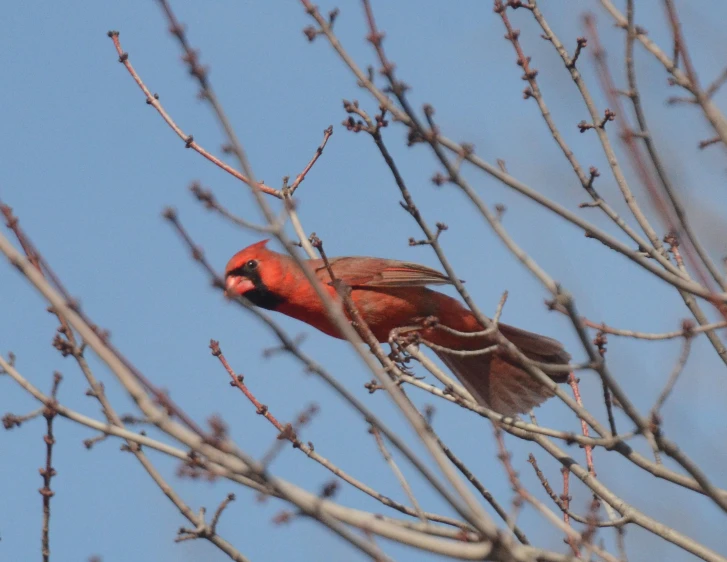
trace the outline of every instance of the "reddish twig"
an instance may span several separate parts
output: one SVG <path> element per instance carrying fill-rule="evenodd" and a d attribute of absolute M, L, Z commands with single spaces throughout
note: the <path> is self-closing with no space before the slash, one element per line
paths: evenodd
<path fill-rule="evenodd" d="M 186 148 L 191 148 L 202 156 L 234 177 L 255 189 L 278 198 L 282 198 L 282 192 L 263 183 L 254 183 L 247 177 L 210 153 L 194 141 L 193 136 L 185 133 L 168 114 L 159 101 L 159 95 L 151 93 L 129 61 L 129 55 L 121 48 L 118 31 L 111 31 L 107 34 L 112 40 L 119 55 L 119 60 L 124 66 L 145 95 L 147 104 L 153 106 L 167 124 L 184 143 Z"/>
<path fill-rule="evenodd" d="M 279 434 L 278 438 L 290 441 L 295 448 L 299 448 L 301 444 L 291 424 L 282 424 L 276 417 L 271 414 L 267 405 L 261 403 L 250 390 L 244 382 L 244 376 L 235 372 L 226 359 L 222 352 L 218 341 L 214 340 L 210 340 L 210 348 L 212 355 L 218 358 L 218 359 L 232 379 L 230 385 L 238 388 L 256 408 L 256 413 L 264 417 L 278 430 Z"/>
<path fill-rule="evenodd" d="M 579 381 L 572 372 L 568 378 L 568 383 L 571 387 L 575 399 L 579 406 L 583 407 L 583 405 L 578 384 Z M 593 461 L 593 447 L 590 445 L 584 445 L 587 465 L 589 473 L 595 477 L 596 473 Z M 589 430 L 588 425 L 585 420 L 581 419 L 581 423 L 582 433 L 585 437 L 589 437 Z"/>
<path fill-rule="evenodd" d="M 317 149 L 314 155 L 304 169 L 298 175 L 293 182 L 288 188 L 287 195 L 291 197 L 306 177 L 308 173 L 322 154 L 325 147 L 329 139 L 333 133 L 333 126 L 330 126 L 324 130 L 324 137 L 321 143 Z"/>
<path fill-rule="evenodd" d="M 563 492 L 560 498 L 563 503 L 563 518 L 565 523 L 570 526 L 570 514 L 569 512 L 571 497 L 569 493 L 569 479 L 570 471 L 566 467 L 562 467 L 561 472 L 563 476 Z M 567 541 L 575 556 L 580 557 L 580 552 L 574 539 L 570 537 L 567 537 Z"/>

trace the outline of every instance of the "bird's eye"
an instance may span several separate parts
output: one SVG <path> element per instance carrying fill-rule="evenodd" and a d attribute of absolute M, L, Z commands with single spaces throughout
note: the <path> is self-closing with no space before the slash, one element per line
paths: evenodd
<path fill-rule="evenodd" d="M 245 269 L 248 270 L 253 270 L 257 268 L 258 264 L 259 263 L 255 260 L 249 260 L 245 265 Z"/>

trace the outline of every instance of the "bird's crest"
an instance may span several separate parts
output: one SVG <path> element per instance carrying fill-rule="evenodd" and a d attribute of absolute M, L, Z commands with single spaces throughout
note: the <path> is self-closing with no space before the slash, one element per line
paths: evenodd
<path fill-rule="evenodd" d="M 265 249 L 269 241 L 269 239 L 264 239 L 260 241 L 251 245 L 247 248 L 247 250 L 251 250 L 253 249 L 257 250 L 261 249 Z"/>

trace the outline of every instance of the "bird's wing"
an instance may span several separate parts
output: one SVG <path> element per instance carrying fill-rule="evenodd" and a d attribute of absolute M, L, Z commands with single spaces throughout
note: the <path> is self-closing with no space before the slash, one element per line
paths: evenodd
<path fill-rule="evenodd" d="M 438 271 L 422 265 L 403 261 L 364 257 L 338 257 L 328 259 L 335 278 L 342 281 L 352 287 L 400 287 L 451 284 L 451 279 Z M 315 269 L 316 273 L 323 282 L 331 282 L 330 275 L 321 260 L 316 260 Z"/>

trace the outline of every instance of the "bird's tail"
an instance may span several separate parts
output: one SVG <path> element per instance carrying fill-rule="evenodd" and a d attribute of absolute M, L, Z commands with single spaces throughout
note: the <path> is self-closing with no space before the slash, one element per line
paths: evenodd
<path fill-rule="evenodd" d="M 515 415 L 527 412 L 547 399 L 553 396 L 553 392 L 533 378 L 519 366 L 517 361 L 497 352 L 480 355 L 459 355 L 443 351 L 435 351 L 441 360 L 445 363 L 480 404 L 505 415 Z M 520 349 L 528 358 L 539 362 L 556 365 L 568 364 L 570 356 L 559 342 L 550 338 L 502 324 L 498 326 L 502 334 Z M 556 382 L 566 382 L 569 373 L 557 373 L 548 375 Z"/>

